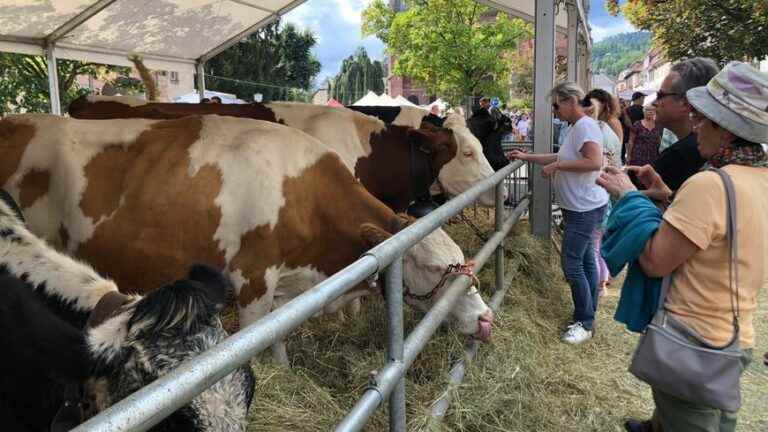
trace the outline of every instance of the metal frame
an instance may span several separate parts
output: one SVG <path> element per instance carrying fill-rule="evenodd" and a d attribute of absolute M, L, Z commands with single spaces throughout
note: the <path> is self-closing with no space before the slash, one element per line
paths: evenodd
<path fill-rule="evenodd" d="M 347 267 L 258 321 L 242 329 L 219 344 L 182 365 L 75 428 L 73 432 L 102 432 L 145 431 L 190 401 L 199 394 L 257 354 L 283 338 L 334 300 L 360 283 L 389 267 L 387 284 L 388 314 L 390 318 L 388 350 L 390 360 L 372 382 L 350 415 L 338 426 L 338 430 L 359 430 L 368 418 L 396 388 L 403 397 L 394 397 L 392 430 L 402 431 L 405 425 L 404 394 L 400 384 L 408 368 L 450 311 L 453 304 L 466 290 L 471 282 L 468 278 L 456 278 L 419 324 L 403 343 L 402 308 L 402 258 L 408 249 L 466 207 L 472 204 L 485 192 L 503 182 L 508 175 L 525 165 L 517 161 L 484 180 L 374 248 Z M 500 245 L 511 228 L 528 205 L 525 199 L 476 255 L 476 269 L 480 269 Z"/>
<path fill-rule="evenodd" d="M 552 153 L 552 107 L 548 100 L 548 93 L 552 89 L 554 78 L 554 55 L 555 51 L 554 38 L 554 2 L 550 0 L 536 0 L 535 42 L 534 51 L 534 60 L 536 67 L 534 87 L 534 153 Z M 534 165 L 530 175 L 532 179 L 533 195 L 531 213 L 531 227 L 534 235 L 543 239 L 549 239 L 551 227 L 551 190 L 550 181 L 541 176 L 541 167 Z"/>
<path fill-rule="evenodd" d="M 576 4 L 580 0 L 568 0 L 566 5 L 568 17 L 568 24 L 567 41 L 568 45 L 567 62 L 567 77 L 568 81 L 577 82 L 577 63 L 578 61 L 577 52 L 579 32 L 578 24 L 579 20 L 578 10 Z"/>

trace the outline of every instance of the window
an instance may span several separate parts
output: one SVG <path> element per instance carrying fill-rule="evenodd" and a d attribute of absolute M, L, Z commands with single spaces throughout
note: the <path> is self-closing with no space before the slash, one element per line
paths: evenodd
<path fill-rule="evenodd" d="M 174 71 L 170 71 L 170 82 L 173 84 L 177 84 L 179 83 L 179 79 L 178 72 Z"/>

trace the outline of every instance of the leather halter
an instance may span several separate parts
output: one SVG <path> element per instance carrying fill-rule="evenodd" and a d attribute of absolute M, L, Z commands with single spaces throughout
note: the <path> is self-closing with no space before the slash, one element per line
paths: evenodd
<path fill-rule="evenodd" d="M 425 294 L 413 294 L 406 286 L 404 293 L 404 297 L 413 299 L 419 301 L 426 301 L 434 297 L 445 284 L 449 276 L 456 275 L 462 275 L 472 278 L 472 283 L 470 289 L 473 287 L 479 287 L 479 280 L 474 273 L 474 262 L 471 261 L 465 264 L 456 263 L 448 265 L 439 282 L 431 291 Z"/>
<path fill-rule="evenodd" d="M 132 300 L 132 297 L 123 294 L 117 291 L 112 291 L 102 296 L 102 297 L 91 312 L 86 323 L 86 328 L 94 328 L 101 324 L 111 317 L 123 306 Z"/>
<path fill-rule="evenodd" d="M 411 194 L 411 203 L 408 208 L 407 213 L 413 216 L 421 217 L 438 206 L 432 201 L 430 189 L 436 177 L 432 163 L 432 154 L 429 150 L 425 149 L 413 138 L 409 138 L 409 151 Z M 423 209 L 429 208 L 426 212 Z"/>

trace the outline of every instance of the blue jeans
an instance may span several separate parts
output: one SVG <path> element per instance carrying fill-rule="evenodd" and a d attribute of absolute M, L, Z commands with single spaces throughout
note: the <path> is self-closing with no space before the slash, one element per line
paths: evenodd
<path fill-rule="evenodd" d="M 570 285 L 574 306 L 573 321 L 582 323 L 585 329 L 592 330 L 597 304 L 598 272 L 592 243 L 594 231 L 600 226 L 607 206 L 603 206 L 596 209 L 584 212 L 562 210 L 565 224 L 562 242 L 561 261 L 562 269 L 566 280 Z"/>

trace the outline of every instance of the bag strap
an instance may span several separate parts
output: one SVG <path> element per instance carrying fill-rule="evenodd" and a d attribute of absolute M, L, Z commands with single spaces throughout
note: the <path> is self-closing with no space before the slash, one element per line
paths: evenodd
<path fill-rule="evenodd" d="M 710 169 L 718 174 L 721 178 L 723 182 L 726 194 L 727 206 L 726 213 L 726 235 L 729 242 L 729 283 L 731 291 L 731 303 L 733 315 L 734 328 L 738 330 L 738 322 L 740 310 L 738 282 L 739 269 L 738 262 L 738 238 L 736 226 L 737 220 L 737 213 L 735 189 L 731 178 L 726 172 L 720 169 Z"/>
<path fill-rule="evenodd" d="M 726 346 L 734 342 L 738 337 L 740 330 L 739 321 L 740 305 L 739 300 L 738 277 L 739 272 L 738 261 L 738 236 L 736 227 L 737 217 L 736 197 L 735 190 L 731 177 L 723 170 L 710 167 L 710 171 L 716 172 L 720 177 L 723 183 L 726 197 L 726 235 L 729 245 L 729 285 L 731 290 L 730 295 L 733 317 L 733 324 L 734 332 L 731 341 Z M 657 311 L 662 310 L 669 290 L 673 273 L 671 273 L 663 278 L 661 291 L 657 307 Z"/>

